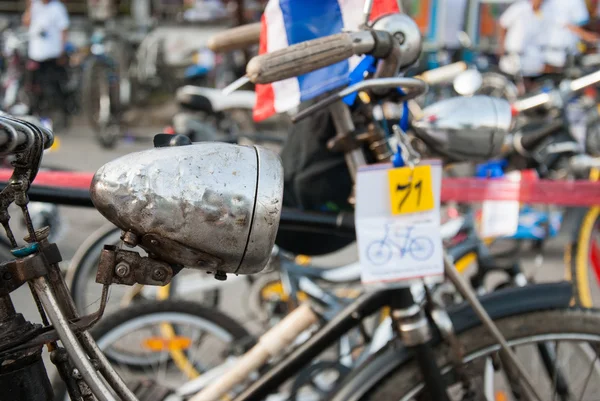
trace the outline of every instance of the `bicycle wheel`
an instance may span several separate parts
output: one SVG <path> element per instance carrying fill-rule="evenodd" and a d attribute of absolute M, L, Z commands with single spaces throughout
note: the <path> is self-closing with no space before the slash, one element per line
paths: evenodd
<path fill-rule="evenodd" d="M 161 386 L 174 389 L 205 372 L 220 365 L 224 362 L 233 343 L 251 339 L 250 335 L 245 328 L 219 311 L 205 308 L 195 303 L 169 300 L 170 301 L 140 303 L 119 311 L 102 319 L 100 323 L 90 331 L 100 348 L 125 382 L 132 385 L 149 379 Z M 63 385 L 60 394 L 56 391 L 56 400 L 69 400 Z"/>
<path fill-rule="evenodd" d="M 495 322 L 526 368 L 544 399 L 595 400 L 600 389 L 600 362 L 598 358 L 598 346 L 600 342 L 600 315 L 597 311 L 587 310 L 563 309 L 559 310 L 541 311 L 509 316 Z M 422 377 L 416 361 L 400 348 L 392 346 L 383 350 L 351 375 L 332 400 L 374 400 L 378 401 L 424 399 Z M 463 330 L 457 329 L 458 339 L 464 348 L 463 366 L 475 395 L 472 399 L 517 399 L 514 378 L 504 376 L 498 356 L 499 345 L 478 320 L 463 325 Z M 447 346 L 437 339 L 434 351 L 448 387 L 448 392 L 452 400 L 463 400 L 465 395 L 462 383 L 452 367 Z M 540 347 L 549 347 L 556 354 L 549 365 L 542 361 Z M 563 397 L 555 398 L 550 396 L 563 390 Z M 548 374 L 553 366 L 556 373 Z M 570 366 L 564 364 L 575 362 L 579 361 Z"/>
<path fill-rule="evenodd" d="M 83 75 L 82 90 L 82 100 L 83 110 L 91 127 L 95 129 L 97 138 L 101 145 L 106 148 L 110 148 L 114 147 L 119 136 L 114 134 L 115 130 L 109 128 L 116 123 L 118 123 L 118 117 L 120 98 L 119 80 L 117 67 L 113 61 L 107 57 L 93 57 L 86 63 Z"/>
<path fill-rule="evenodd" d="M 433 253 L 434 249 L 433 242 L 429 238 L 425 237 L 418 237 L 413 239 L 410 243 L 409 248 L 410 253 L 413 258 L 419 261 L 423 261 L 429 259 Z"/>
<path fill-rule="evenodd" d="M 596 290 L 600 285 L 600 207 L 592 207 L 585 214 L 577 232 L 577 240 L 568 245 L 565 255 L 569 275 L 574 287 L 574 299 L 576 304 L 588 308 L 600 304 L 600 296 Z"/>
<path fill-rule="evenodd" d="M 95 280 L 100 255 L 104 245 L 113 245 L 117 246 L 121 244 L 120 236 L 122 232 L 112 224 L 107 224 L 97 230 L 79 247 L 71 261 L 66 278 L 74 301 L 79 313 L 85 315 L 93 312 L 98 308 L 102 287 Z M 107 313 L 128 305 L 132 300 L 143 299 L 142 292 L 142 286 L 112 286 L 109 300 L 107 306 Z M 219 289 L 204 291 L 198 294 L 194 294 L 194 301 L 198 301 L 204 306 L 212 308 L 217 307 L 219 299 Z M 211 279 L 200 275 L 198 272 L 189 272 L 183 271 L 173 279 L 170 296 L 176 294 L 177 281 L 190 274 L 196 274 L 199 279 Z M 136 247 L 137 251 L 144 251 Z"/>
<path fill-rule="evenodd" d="M 382 265 L 390 261 L 392 257 L 393 251 L 390 245 L 383 242 L 379 241 L 373 243 L 368 246 L 367 251 L 367 258 L 375 265 Z"/>

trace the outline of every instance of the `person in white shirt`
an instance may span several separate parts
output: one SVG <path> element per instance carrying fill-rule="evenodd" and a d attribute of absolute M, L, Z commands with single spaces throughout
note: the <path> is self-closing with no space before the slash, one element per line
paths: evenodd
<path fill-rule="evenodd" d="M 24 25 L 29 27 L 29 41 L 28 56 L 30 60 L 28 66 L 31 71 L 31 88 L 39 94 L 44 93 L 39 89 L 43 85 L 53 85 L 59 97 L 57 100 L 65 115 L 65 120 L 68 116 L 65 86 L 67 81 L 65 49 L 69 24 L 69 17 L 65 5 L 59 0 L 29 0 L 26 11 L 23 16 L 22 21 Z M 35 103 L 31 105 L 33 113 L 39 113 L 40 100 L 41 96 L 32 96 Z"/>
<path fill-rule="evenodd" d="M 184 20 L 197 22 L 202 21 L 209 21 L 224 18 L 228 16 L 227 9 L 221 0 L 186 0 L 185 3 L 189 8 L 183 13 Z"/>
<path fill-rule="evenodd" d="M 526 77 L 533 77 L 541 75 L 544 69 L 544 59 L 541 47 L 543 33 L 542 29 L 544 22 L 542 11 L 543 0 L 518 0 L 512 4 L 501 16 L 499 20 L 500 30 L 499 46 L 500 68 L 504 73 L 511 75 L 521 74 Z"/>
<path fill-rule="evenodd" d="M 544 53 L 547 66 L 546 72 L 554 72 L 564 67 L 567 59 L 568 54 L 577 52 L 577 45 L 580 40 L 592 43 L 598 42 L 599 37 L 594 33 L 587 31 L 582 28 L 589 20 L 589 13 L 584 0 L 547 0 L 543 6 L 544 17 L 546 21 L 545 34 L 546 38 L 545 49 Z"/>

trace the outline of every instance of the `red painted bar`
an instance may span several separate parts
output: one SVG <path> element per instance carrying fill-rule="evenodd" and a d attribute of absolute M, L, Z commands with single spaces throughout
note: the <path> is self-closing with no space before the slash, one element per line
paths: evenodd
<path fill-rule="evenodd" d="M 503 179 L 456 178 L 443 178 L 441 198 L 442 202 L 453 201 L 464 203 L 475 203 L 487 200 L 517 200 L 523 203 L 534 204 L 549 204 L 567 206 L 591 206 L 600 205 L 600 182 L 593 182 L 584 180 L 578 181 L 550 180 L 537 180 L 516 182 Z M 72 189 L 89 189 L 94 173 L 82 172 L 40 171 L 35 180 L 34 185 Z M 12 169 L 0 169 L 0 182 L 6 182 L 12 174 Z"/>

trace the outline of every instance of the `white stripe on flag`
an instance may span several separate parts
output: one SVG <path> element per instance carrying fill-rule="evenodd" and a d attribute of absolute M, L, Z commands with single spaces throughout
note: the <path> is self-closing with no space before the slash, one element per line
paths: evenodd
<path fill-rule="evenodd" d="M 288 43 L 287 32 L 285 27 L 284 20 L 278 0 L 270 0 L 268 3 L 264 13 L 268 24 L 267 35 L 267 52 L 288 47 Z M 300 90 L 297 78 L 292 78 L 272 83 L 274 95 L 274 108 L 276 112 L 284 112 L 299 105 L 300 103 Z"/>
<path fill-rule="evenodd" d="M 345 31 L 357 31 L 359 26 L 363 23 L 363 7 L 366 0 L 338 0 L 342 16 Z M 349 59 L 349 67 L 350 71 L 353 71 L 355 67 L 359 64 L 362 58 L 361 56 L 354 56 Z"/>

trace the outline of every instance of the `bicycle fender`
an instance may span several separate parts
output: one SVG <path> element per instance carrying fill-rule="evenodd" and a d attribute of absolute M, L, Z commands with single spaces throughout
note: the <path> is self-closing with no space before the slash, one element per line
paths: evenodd
<path fill-rule="evenodd" d="M 530 285 L 523 287 L 508 288 L 484 295 L 480 300 L 485 309 L 494 321 L 505 317 L 537 311 L 568 307 L 572 297 L 572 285 L 567 282 Z M 385 347 L 371 357 L 360 367 L 354 370 L 341 384 L 333 395 L 327 399 L 331 401 L 358 401 L 377 383 L 400 366 L 408 362 L 411 357 L 408 351 L 397 341 L 390 341 Z M 463 303 L 447 309 L 454 326 L 455 333 L 459 334 L 480 324 L 480 320 L 468 304 Z M 438 334 L 434 334 L 433 345 L 438 344 L 441 340 Z"/>

